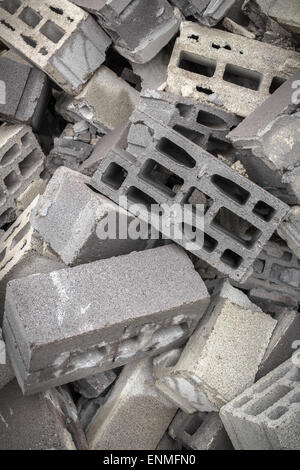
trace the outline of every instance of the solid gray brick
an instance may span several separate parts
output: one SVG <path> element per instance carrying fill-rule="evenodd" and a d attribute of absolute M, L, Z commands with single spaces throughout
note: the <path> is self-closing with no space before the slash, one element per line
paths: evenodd
<path fill-rule="evenodd" d="M 24 0 L 13 2 L 2 2 L 0 8 L 0 36 L 1 40 L 22 55 L 27 60 L 43 71 L 68 93 L 76 95 L 97 69 L 105 60 L 105 53 L 110 44 L 111 40 L 90 15 L 67 0 L 54 0 L 42 2 L 38 0 Z"/>
<path fill-rule="evenodd" d="M 3 330 L 9 355 L 21 387 L 26 392 L 34 392 L 83 378 L 118 367 L 136 359 L 157 354 L 183 342 L 191 333 L 205 311 L 209 301 L 208 293 L 203 282 L 184 251 L 173 245 L 163 247 L 91 263 L 50 273 L 31 276 L 10 282 L 7 287 L 5 314 Z"/>
<path fill-rule="evenodd" d="M 299 402 L 300 392 L 300 369 L 295 366 L 292 361 L 289 360 L 258 381 L 255 385 L 247 389 L 234 400 L 223 407 L 220 415 L 226 429 L 235 449 L 242 450 L 300 450 L 300 406 Z"/>
<path fill-rule="evenodd" d="M 174 240 L 197 256 L 215 267 L 221 272 L 238 281 L 245 279 L 251 274 L 250 267 L 287 212 L 287 206 L 195 144 L 169 127 L 138 110 L 131 117 L 132 124 L 129 134 L 127 151 L 115 148 L 101 162 L 92 179 L 92 185 L 100 192 L 142 218 L 143 214 L 136 208 L 135 204 L 144 204 L 149 212 L 151 204 L 204 204 L 206 212 L 204 219 L 204 244 L 191 247 L 189 233 L 185 232 L 183 238 Z M 234 222 L 230 227 L 225 226 L 229 215 Z M 173 229 L 175 223 L 168 221 Z M 122 201 L 119 196 L 126 196 Z"/>

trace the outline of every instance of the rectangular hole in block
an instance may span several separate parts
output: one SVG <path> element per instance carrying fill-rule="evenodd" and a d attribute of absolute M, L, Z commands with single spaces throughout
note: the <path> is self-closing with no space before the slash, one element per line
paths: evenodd
<path fill-rule="evenodd" d="M 9 193 L 14 193 L 16 190 L 20 185 L 20 179 L 18 175 L 17 175 L 15 171 L 12 171 L 4 180 L 4 182 L 6 186 Z"/>
<path fill-rule="evenodd" d="M 203 416 L 197 413 L 193 414 L 195 415 L 190 416 L 188 421 L 184 428 L 184 431 L 191 436 L 193 436 L 199 429 L 203 422 Z"/>
<path fill-rule="evenodd" d="M 176 107 L 179 111 L 180 116 L 183 117 L 188 117 L 192 114 L 193 108 L 193 106 L 192 105 L 188 105 L 183 103 L 178 103 L 176 106 Z"/>
<path fill-rule="evenodd" d="M 223 119 L 216 115 L 206 111 L 202 110 L 201 109 L 198 113 L 197 118 L 197 122 L 202 125 L 209 128 L 221 130 L 225 130 L 227 129 L 227 125 L 226 123 Z"/>
<path fill-rule="evenodd" d="M 282 256 L 282 258 L 281 256 L 282 261 L 287 262 L 288 262 L 288 263 L 292 261 L 292 257 L 293 257 L 292 253 L 285 251 Z"/>
<path fill-rule="evenodd" d="M 265 264 L 266 264 L 264 260 L 260 259 L 256 259 L 253 265 L 254 272 L 258 274 L 262 274 L 265 268 Z"/>
<path fill-rule="evenodd" d="M 271 390 L 264 396 L 260 398 L 254 403 L 245 409 L 245 413 L 254 416 L 258 416 L 272 406 L 281 399 L 289 393 L 291 389 L 288 386 L 281 385 Z"/>
<path fill-rule="evenodd" d="M 286 82 L 286 79 L 284 79 L 280 77 L 275 76 L 272 81 L 270 86 L 269 93 L 272 94 L 282 85 Z"/>
<path fill-rule="evenodd" d="M 1 251 L 0 256 L 0 264 L 2 262 L 5 257 L 6 253 L 6 248 L 5 248 Z"/>
<path fill-rule="evenodd" d="M 222 192 L 243 206 L 247 202 L 250 196 L 250 193 L 239 185 L 232 181 L 220 175 L 214 174 L 211 179 L 212 183 Z"/>
<path fill-rule="evenodd" d="M 239 399 L 235 400 L 234 400 L 233 404 L 233 408 L 237 409 L 240 408 L 250 401 L 251 397 L 250 399 L 248 396 L 246 396 Z"/>
<path fill-rule="evenodd" d="M 262 75 L 260 73 L 240 67 L 236 65 L 228 64 L 227 63 L 223 77 L 224 81 L 226 81 L 239 86 L 253 90 L 257 91 L 259 88 L 262 79 Z"/>
<path fill-rule="evenodd" d="M 13 220 L 14 220 L 14 214 L 15 214 L 13 209 L 11 208 L 9 208 L 0 214 L 0 226 L 2 227 Z"/>
<path fill-rule="evenodd" d="M 42 18 L 36 11 L 29 7 L 25 7 L 20 14 L 19 17 L 23 22 L 32 28 L 35 28 L 40 22 Z"/>
<path fill-rule="evenodd" d="M 270 221 L 273 217 L 275 213 L 275 209 L 270 206 L 264 202 L 263 201 L 259 201 L 255 206 L 253 210 L 253 213 L 262 219 L 266 221 Z"/>
<path fill-rule="evenodd" d="M 26 133 L 25 135 L 21 137 L 21 140 L 22 146 L 27 147 L 29 146 L 31 142 L 31 138 L 29 133 Z"/>
<path fill-rule="evenodd" d="M 126 194 L 128 199 L 134 203 L 137 204 L 141 204 L 145 206 L 148 210 L 151 210 L 151 205 L 157 205 L 157 202 L 150 196 L 145 193 L 141 190 L 133 186 L 131 187 L 130 187 Z"/>
<path fill-rule="evenodd" d="M 214 94 L 214 92 L 209 88 L 198 86 L 196 86 L 196 91 L 200 93 L 208 95 L 208 96 Z"/>
<path fill-rule="evenodd" d="M 201 75 L 208 77 L 212 77 L 214 75 L 216 68 L 216 61 L 214 60 L 208 59 L 204 57 L 189 52 L 183 51 L 180 56 L 178 67 L 187 71 L 193 72 L 193 73 Z"/>
<path fill-rule="evenodd" d="M 2 8 L 11 14 L 14 14 L 18 9 L 21 5 L 21 1 L 19 0 L 2 0 L 0 3 L 0 7 Z"/>
<path fill-rule="evenodd" d="M 191 204 L 194 213 L 196 210 L 196 206 L 199 205 L 203 205 L 204 207 L 204 212 L 203 210 L 204 215 L 207 213 L 208 209 L 212 206 L 214 202 L 212 198 L 195 187 L 192 187 L 184 198 L 182 202 L 184 204 Z"/>
<path fill-rule="evenodd" d="M 203 249 L 208 252 L 211 253 L 216 249 L 218 245 L 218 241 L 206 233 L 204 233 L 204 238 Z"/>
<path fill-rule="evenodd" d="M 28 45 L 33 48 L 36 48 L 37 44 L 36 39 L 35 41 L 32 37 L 25 35 L 21 34 L 21 36 L 24 42 Z"/>
<path fill-rule="evenodd" d="M 62 38 L 64 36 L 65 32 L 62 28 L 58 27 L 55 23 L 49 20 L 41 27 L 40 32 L 51 41 L 54 43 L 58 43 Z"/>
<path fill-rule="evenodd" d="M 22 175 L 22 176 L 26 177 L 30 175 L 37 167 L 37 166 L 41 161 L 41 156 L 40 152 L 36 149 L 35 149 L 22 161 L 19 164 L 19 168 Z"/>
<path fill-rule="evenodd" d="M 193 130 L 180 125 L 175 125 L 173 128 L 175 131 L 182 135 L 196 144 L 200 146 L 202 146 L 205 135 Z"/>
<path fill-rule="evenodd" d="M 0 164 L 3 166 L 10 163 L 11 162 L 19 155 L 20 151 L 18 144 L 14 144 L 10 149 L 5 152 L 1 160 Z"/>
<path fill-rule="evenodd" d="M 226 250 L 225 250 L 220 259 L 226 265 L 230 266 L 231 268 L 236 269 L 240 266 L 243 260 L 241 256 L 229 249 L 228 249 Z"/>
<path fill-rule="evenodd" d="M 5 199 L 5 194 L 3 190 L 2 189 L 1 187 L 0 189 L 0 203 L 2 203 Z"/>
<path fill-rule="evenodd" d="M 288 412 L 288 408 L 284 406 L 278 406 L 268 414 L 268 418 L 272 420 L 276 420 L 283 416 L 284 414 Z"/>
<path fill-rule="evenodd" d="M 103 174 L 101 180 L 106 184 L 112 187 L 113 189 L 118 190 L 122 185 L 126 179 L 128 174 L 128 172 L 122 167 L 113 161 L 107 168 Z"/>
<path fill-rule="evenodd" d="M 229 142 L 223 141 L 219 139 L 212 137 L 210 137 L 207 144 L 207 151 L 216 157 L 219 155 L 222 155 L 229 158 L 229 157 L 234 156 L 234 149 L 233 145 Z"/>
<path fill-rule="evenodd" d="M 150 158 L 145 164 L 139 174 L 142 179 L 148 182 L 166 194 L 170 197 L 174 198 L 184 183 L 184 180 L 174 173 Z"/>
<path fill-rule="evenodd" d="M 225 234 L 229 237 L 234 239 L 241 244 L 247 248 L 251 249 L 260 237 L 262 232 L 250 223 L 225 207 L 221 207 L 212 222 L 213 226 Z"/>
<path fill-rule="evenodd" d="M 166 138 L 161 138 L 158 143 L 156 149 L 161 153 L 172 159 L 175 162 L 188 168 L 193 168 L 196 164 L 195 160 L 182 148 L 170 140 Z"/>
<path fill-rule="evenodd" d="M 24 226 L 15 236 L 12 241 L 9 249 L 11 250 L 24 238 L 29 231 L 31 227 L 31 226 L 30 222 L 27 222 Z"/>

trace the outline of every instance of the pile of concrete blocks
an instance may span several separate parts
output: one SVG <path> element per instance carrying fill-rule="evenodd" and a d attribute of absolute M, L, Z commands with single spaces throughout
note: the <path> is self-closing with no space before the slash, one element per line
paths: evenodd
<path fill-rule="evenodd" d="M 199 450 L 300 450 L 300 42 L 300 19 L 298 2 L 275 0 L 0 0 L 0 450 L 92 450 L 106 453 L 102 463 L 138 464 L 137 450 L 150 452 L 140 462 L 193 463 Z M 118 457 L 117 452 L 129 451 L 134 457 Z"/>

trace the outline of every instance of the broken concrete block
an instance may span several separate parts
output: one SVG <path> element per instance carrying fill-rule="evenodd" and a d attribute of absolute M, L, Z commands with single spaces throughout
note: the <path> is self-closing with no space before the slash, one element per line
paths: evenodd
<path fill-rule="evenodd" d="M 259 381 L 221 409 L 220 415 L 229 436 L 235 448 L 239 450 L 300 450 L 300 416 L 299 393 L 300 369 L 295 366 L 292 361 L 288 360 Z"/>
<path fill-rule="evenodd" d="M 18 125 L 4 125 L 0 126 L 0 227 L 14 220 L 16 216 L 17 199 L 27 188 L 33 181 L 38 179 L 44 167 L 44 155 L 34 135 L 29 127 Z"/>
<path fill-rule="evenodd" d="M 173 12 L 172 8 L 166 0 L 153 0 L 149 2 L 142 0 L 109 0 L 88 1 L 84 0 L 72 0 L 73 3 L 86 9 L 95 14 L 100 24 L 113 39 L 116 50 L 122 55 L 128 59 L 138 63 L 146 63 L 155 57 L 158 53 L 172 38 L 177 32 L 179 28 L 179 22 Z"/>
<path fill-rule="evenodd" d="M 256 35 L 243 26 L 237 23 L 233 20 L 231 18 L 225 17 L 222 23 L 225 29 L 231 33 L 240 35 L 250 39 L 256 39 Z"/>
<path fill-rule="evenodd" d="M 42 117 L 45 111 L 45 108 L 50 97 L 50 90 L 48 77 L 42 72 L 11 51 L 5 51 L 0 56 L 0 79 L 5 83 L 6 93 L 5 103 L 0 103 L 0 119 L 7 122 L 27 124 L 37 130 L 40 126 Z"/>
<path fill-rule="evenodd" d="M 232 445 L 221 420 L 218 413 L 214 412 L 208 413 L 204 413 L 198 412 L 191 415 L 185 413 L 181 410 L 179 410 L 169 427 L 169 433 L 172 438 L 181 443 L 186 449 L 199 450 L 231 450 L 233 449 Z"/>
<path fill-rule="evenodd" d="M 78 266 L 46 274 L 40 274 L 12 281 L 7 285 L 5 314 L 3 329 L 9 355 L 23 392 L 30 393 L 77 380 L 109 370 L 144 357 L 156 355 L 180 344 L 191 334 L 207 307 L 209 299 L 206 287 L 184 251 L 174 245 L 167 246 Z"/>
<path fill-rule="evenodd" d="M 73 122 L 84 120 L 94 125 L 100 133 L 106 134 L 109 129 L 113 129 L 128 119 L 134 110 L 139 100 L 139 93 L 107 67 L 102 66 L 93 76 L 81 92 L 75 97 L 70 97 L 64 93 L 56 105 L 57 112 L 63 116 L 66 120 Z"/>
<path fill-rule="evenodd" d="M 268 17 L 272 19 L 278 23 L 284 28 L 294 33 L 300 34 L 300 5 L 297 1 L 293 1 L 287 2 L 284 0 L 249 0 L 246 2 L 245 9 L 249 12 L 255 10 L 261 15 Z M 250 12 L 250 17 L 254 18 L 253 17 Z"/>
<path fill-rule="evenodd" d="M 0 327 L 0 390 L 3 388 L 10 382 L 14 379 L 15 375 L 11 366 L 8 358 L 6 352 L 6 348 L 5 343 L 2 337 L 2 330 Z"/>
<path fill-rule="evenodd" d="M 172 3 L 179 8 L 186 17 L 194 16 L 200 24 L 207 26 L 214 26 L 222 20 L 222 19 L 234 4 L 236 0 L 171 0 L 171 4 Z"/>
<path fill-rule="evenodd" d="M 277 322 L 263 312 L 255 305 L 251 303 L 246 295 L 226 282 L 222 286 L 220 293 L 214 296 L 207 313 L 200 322 L 196 330 L 189 340 L 175 366 L 156 368 L 155 373 L 157 378 L 156 385 L 161 392 L 185 412 L 190 414 L 199 411 L 218 411 L 223 405 L 231 400 L 253 383 Z"/>
<path fill-rule="evenodd" d="M 68 93 L 72 95 L 78 94 L 84 85 L 98 68 L 105 60 L 105 53 L 110 44 L 111 40 L 90 15 L 67 0 L 53 0 L 47 3 L 36 0 L 17 0 L 13 2 L 7 1 L 2 2 L 0 8 L 0 36 L 1 40 L 47 74 L 62 88 Z"/>
<path fill-rule="evenodd" d="M 288 210 L 286 205 L 247 179 L 182 135 L 164 124 L 137 110 L 131 118 L 132 125 L 129 133 L 127 151 L 115 148 L 102 160 L 90 183 L 100 192 L 142 219 L 148 220 L 151 206 L 155 204 L 171 206 L 176 203 L 180 206 L 202 204 L 204 208 L 204 228 L 198 230 L 198 235 L 204 232 L 204 244 L 200 238 L 198 243 L 189 243 L 195 239 L 191 235 L 192 225 L 186 224 L 180 234 L 176 236 L 176 223 L 167 215 L 162 214 L 157 224 L 152 216 L 151 223 L 158 232 L 162 230 L 161 219 L 170 228 L 167 235 L 196 256 L 217 268 L 221 272 L 239 281 L 247 278 L 251 271 L 250 267 Z M 229 216 L 236 222 L 229 229 L 225 223 Z M 138 205 L 143 205 L 143 212 Z"/>
<path fill-rule="evenodd" d="M 66 265 L 76 265 L 142 250 L 149 246 L 148 234 L 147 230 L 147 239 L 132 239 L 127 236 L 128 227 L 136 218 L 111 201 L 92 189 L 91 178 L 61 166 L 55 173 L 48 185 L 44 194 L 39 200 L 32 214 L 31 221 L 32 225 L 43 238 L 60 257 Z M 106 229 L 109 220 L 114 220 L 116 232 L 110 238 Z M 124 237 L 123 231 L 125 227 L 126 232 Z"/>
<path fill-rule="evenodd" d="M 293 51 L 275 47 L 271 45 L 232 34 L 218 29 L 206 28 L 192 22 L 185 22 L 182 26 L 180 37 L 176 41 L 168 70 L 167 91 L 172 93 L 204 102 L 210 101 L 228 111 L 243 117 L 247 116 L 266 100 L 277 87 L 296 72 L 300 65 L 300 54 Z"/>
<path fill-rule="evenodd" d="M 73 385 L 77 391 L 79 393 L 86 398 L 90 399 L 98 397 L 104 393 L 113 383 L 116 380 L 117 376 L 114 371 L 108 371 L 74 382 Z"/>
<path fill-rule="evenodd" d="M 144 64 L 139 64 L 132 62 L 130 62 L 134 74 L 140 77 L 141 83 L 141 88 L 145 90 L 148 89 L 153 89 L 155 90 L 162 86 L 167 80 L 167 71 L 171 55 L 171 49 L 169 52 L 169 48 L 164 48 L 150 61 Z"/>
<path fill-rule="evenodd" d="M 160 91 L 147 90 L 142 92 L 139 104 L 139 110 L 164 123 L 196 144 L 203 148 L 216 157 L 220 156 L 224 162 L 233 163 L 240 158 L 239 153 L 226 137 L 230 130 L 238 126 L 241 119 L 234 115 L 221 110 L 209 104 L 196 101 Z"/>
<path fill-rule="evenodd" d="M 282 221 L 277 230 L 278 234 L 287 242 L 287 244 L 294 254 L 300 259 L 300 206 L 296 206 L 291 208 L 287 215 Z"/>
<path fill-rule="evenodd" d="M 274 316 L 278 322 L 266 351 L 264 358 L 261 363 L 256 377 L 256 381 L 275 369 L 281 364 L 290 358 L 293 351 L 293 346 L 300 338 L 300 314 L 296 311 L 286 311 L 284 310 Z"/>
<path fill-rule="evenodd" d="M 61 418 L 54 403 L 55 401 L 52 390 L 44 394 L 39 394 L 29 397 L 24 397 L 16 381 L 13 381 L 0 391 L 0 449 L 3 450 L 59 450 L 75 450 L 76 448 L 72 437 Z"/>
<path fill-rule="evenodd" d="M 300 301 L 300 264 L 298 258 L 292 253 L 284 242 L 279 240 L 275 242 L 273 240 L 268 242 L 253 264 L 253 274 L 242 284 L 232 282 L 234 285 L 245 290 L 250 291 L 249 295 L 252 301 L 258 304 L 264 311 L 272 313 L 280 311 L 285 307 L 293 309 L 297 309 Z M 277 294 L 273 298 L 272 294 Z"/>
<path fill-rule="evenodd" d="M 39 195 L 43 194 L 45 190 L 47 185 L 46 181 L 40 178 L 32 182 L 25 190 L 17 199 L 17 204 L 16 213 L 18 217 L 24 212 Z"/>
<path fill-rule="evenodd" d="M 177 410 L 175 406 L 159 394 L 155 387 L 152 371 L 152 362 L 149 358 L 126 366 L 119 377 L 111 393 L 106 402 L 100 409 L 92 421 L 87 432 L 87 437 L 89 445 L 92 450 L 154 450 L 167 429 Z"/>

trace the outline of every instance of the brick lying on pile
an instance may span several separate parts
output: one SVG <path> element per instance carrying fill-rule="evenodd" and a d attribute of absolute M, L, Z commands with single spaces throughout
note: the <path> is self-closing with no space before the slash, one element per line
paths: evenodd
<path fill-rule="evenodd" d="M 35 129 L 39 129 L 44 111 L 50 97 L 50 90 L 48 77 L 42 72 L 34 67 L 12 51 L 5 51 L 0 56 L 0 82 L 5 82 L 5 102 L 0 102 L 0 119 L 7 122 L 28 124 Z"/>
<path fill-rule="evenodd" d="M 207 312 L 186 345 L 177 363 L 173 366 L 157 365 L 154 371 L 157 378 L 156 385 L 161 392 L 185 412 L 190 414 L 199 411 L 218 411 L 223 405 L 231 400 L 253 383 L 277 322 L 263 312 L 255 305 L 251 303 L 246 295 L 225 282 L 222 286 L 219 294 L 215 295 Z"/>
<path fill-rule="evenodd" d="M 234 400 L 222 408 L 220 416 L 236 450 L 299 450 L 300 436 L 300 406 L 299 402 L 300 392 L 300 369 L 293 364 L 291 359 L 283 364 L 246 390 Z"/>
<path fill-rule="evenodd" d="M 242 284 L 232 282 L 234 285 L 248 292 L 250 299 L 261 307 L 265 311 L 271 313 L 281 312 L 282 308 L 298 309 L 300 298 L 300 261 L 290 250 L 284 242 L 274 241 L 269 241 L 266 245 L 253 264 L 253 274 Z"/>
<path fill-rule="evenodd" d="M 2 1 L 0 7 L 0 37 L 10 48 L 14 49 L 26 59 L 44 72 L 68 93 L 77 94 L 97 69 L 105 60 L 105 53 L 112 41 L 90 15 L 67 0 L 54 0 L 41 2 L 37 0 L 16 0 L 12 1 Z"/>
<path fill-rule="evenodd" d="M 4 387 L 10 382 L 14 379 L 15 375 L 11 366 L 8 358 L 6 352 L 6 348 L 5 343 L 2 337 L 2 330 L 0 327 L 0 390 Z"/>
<path fill-rule="evenodd" d="M 88 399 L 96 398 L 103 394 L 113 383 L 117 377 L 116 373 L 112 370 L 104 372 L 99 374 L 76 381 L 73 384 L 74 387 L 79 394 Z"/>
<path fill-rule="evenodd" d="M 179 21 L 175 16 L 172 8 L 166 0 L 151 0 L 151 2 L 143 0 L 87 0 L 70 0 L 75 4 L 86 9 L 95 15 L 99 23 L 113 39 L 115 48 L 120 54 L 134 62 L 143 63 L 150 61 L 172 38 L 177 32 L 179 28 Z"/>
<path fill-rule="evenodd" d="M 7 283 L 11 280 L 20 278 L 37 273 L 44 273 L 58 270 L 65 266 L 48 248 L 38 234 L 34 231 L 29 219 L 33 210 L 37 206 L 38 198 L 33 201 L 10 227 L 0 239 L 1 248 L 0 259 L 0 325 L 1 327 L 4 311 L 5 295 Z"/>
<path fill-rule="evenodd" d="M 38 179 L 44 168 L 44 155 L 34 135 L 28 126 L 16 125 L 7 125 L 3 124 L 0 128 L 0 227 L 9 222 L 12 222 L 16 217 L 17 198 L 21 195 L 34 180 Z"/>
<path fill-rule="evenodd" d="M 216 157 L 220 155 L 232 165 L 239 157 L 239 151 L 235 149 L 227 137 L 226 137 L 230 130 L 236 127 L 240 122 L 240 118 L 215 107 L 208 103 L 204 103 L 163 92 L 151 90 L 142 91 L 139 106 L 139 110 L 164 123 L 196 144 L 203 148 Z"/>
<path fill-rule="evenodd" d="M 249 116 L 232 131 L 227 135 L 236 148 L 242 150 L 241 160 L 246 169 L 250 179 L 266 189 L 277 197 L 289 204 L 294 205 L 300 203 L 299 168 L 299 153 L 298 149 L 300 136 L 299 128 L 300 116 L 295 112 L 299 93 L 295 87 L 300 79 L 300 70 L 295 75 L 279 87 L 270 98 L 262 104 Z"/>
<path fill-rule="evenodd" d="M 164 124 L 137 110 L 131 118 L 132 124 L 129 134 L 127 151 L 115 148 L 102 160 L 92 179 L 92 185 L 100 192 L 140 217 L 147 219 L 152 204 L 204 204 L 204 245 L 190 243 L 191 237 L 186 225 L 182 239 L 177 236 L 175 241 L 225 274 L 240 282 L 251 274 L 250 267 L 287 212 L 287 206 L 195 144 Z M 160 219 L 170 224 L 170 236 L 175 233 L 173 221 L 163 214 Z M 235 223 L 229 230 L 224 224 L 230 214 Z M 147 215 L 143 214 L 136 204 L 142 204 L 146 209 Z M 150 223 L 155 224 L 153 216 Z M 156 230 L 162 224 L 157 223 Z"/>
<path fill-rule="evenodd" d="M 300 54 L 293 51 L 284 49 L 229 33 L 218 29 L 210 29 L 191 22 L 182 23 L 181 35 L 176 42 L 168 69 L 167 91 L 176 94 L 202 101 L 210 101 L 237 115 L 245 117 L 252 113 L 255 109 L 265 101 L 276 88 L 297 71 L 300 65 Z"/>
<path fill-rule="evenodd" d="M 300 259 L 300 206 L 293 206 L 290 210 L 286 217 L 282 221 L 277 230 L 278 234 L 286 241 L 289 247 L 296 256 Z"/>
<path fill-rule="evenodd" d="M 155 387 L 152 371 L 152 362 L 150 358 L 126 366 L 119 377 L 111 393 L 106 402 L 100 409 L 92 421 L 87 432 L 87 437 L 89 445 L 92 450 L 154 450 L 168 427 L 176 412 L 177 408 L 160 394 Z"/>
<path fill-rule="evenodd" d="M 75 450 L 76 448 L 72 438 L 60 416 L 54 403 L 53 391 L 28 397 L 24 397 L 16 381 L 13 381 L 0 391 L 0 450 L 59 450 Z"/>
<path fill-rule="evenodd" d="M 118 367 L 136 359 L 155 355 L 185 340 L 191 333 L 207 308 L 209 297 L 204 284 L 185 252 L 175 245 L 162 247 L 91 263 L 50 273 L 31 276 L 10 282 L 7 287 L 5 313 L 3 328 L 9 355 L 22 391 L 29 393 L 77 380 Z"/>
<path fill-rule="evenodd" d="M 123 223 L 126 230 L 133 221 L 138 220 L 133 216 L 105 197 L 93 190 L 90 178 L 64 167 L 60 167 L 56 171 L 43 195 L 39 200 L 32 214 L 31 221 L 32 225 L 43 238 L 67 265 L 76 265 L 142 250 L 146 248 L 152 242 L 146 239 L 133 239 L 122 235 L 121 228 L 119 232 L 119 226 Z M 116 238 L 105 238 L 107 224 L 116 217 Z"/>
<path fill-rule="evenodd" d="M 169 435 L 175 440 L 180 442 L 186 449 L 199 450 L 231 450 L 233 449 L 232 445 L 221 420 L 218 413 L 214 412 L 210 413 L 204 413 L 198 412 L 191 415 L 185 413 L 181 410 L 179 410 L 169 427 Z"/>
<path fill-rule="evenodd" d="M 139 97 L 139 93 L 126 82 L 112 71 L 103 65 L 93 76 L 80 93 L 75 98 L 64 93 L 57 103 L 56 108 L 57 112 L 63 116 L 68 121 L 75 122 L 81 120 L 85 120 L 95 126 L 100 133 L 107 133 L 108 130 L 113 129 L 124 121 L 128 120 L 138 103 Z"/>
<path fill-rule="evenodd" d="M 200 24 L 207 26 L 214 26 L 222 20 L 222 19 L 234 4 L 236 0 L 175 0 L 171 0 L 171 3 L 178 7 L 185 16 L 186 17 L 192 16 L 196 18 Z"/>

